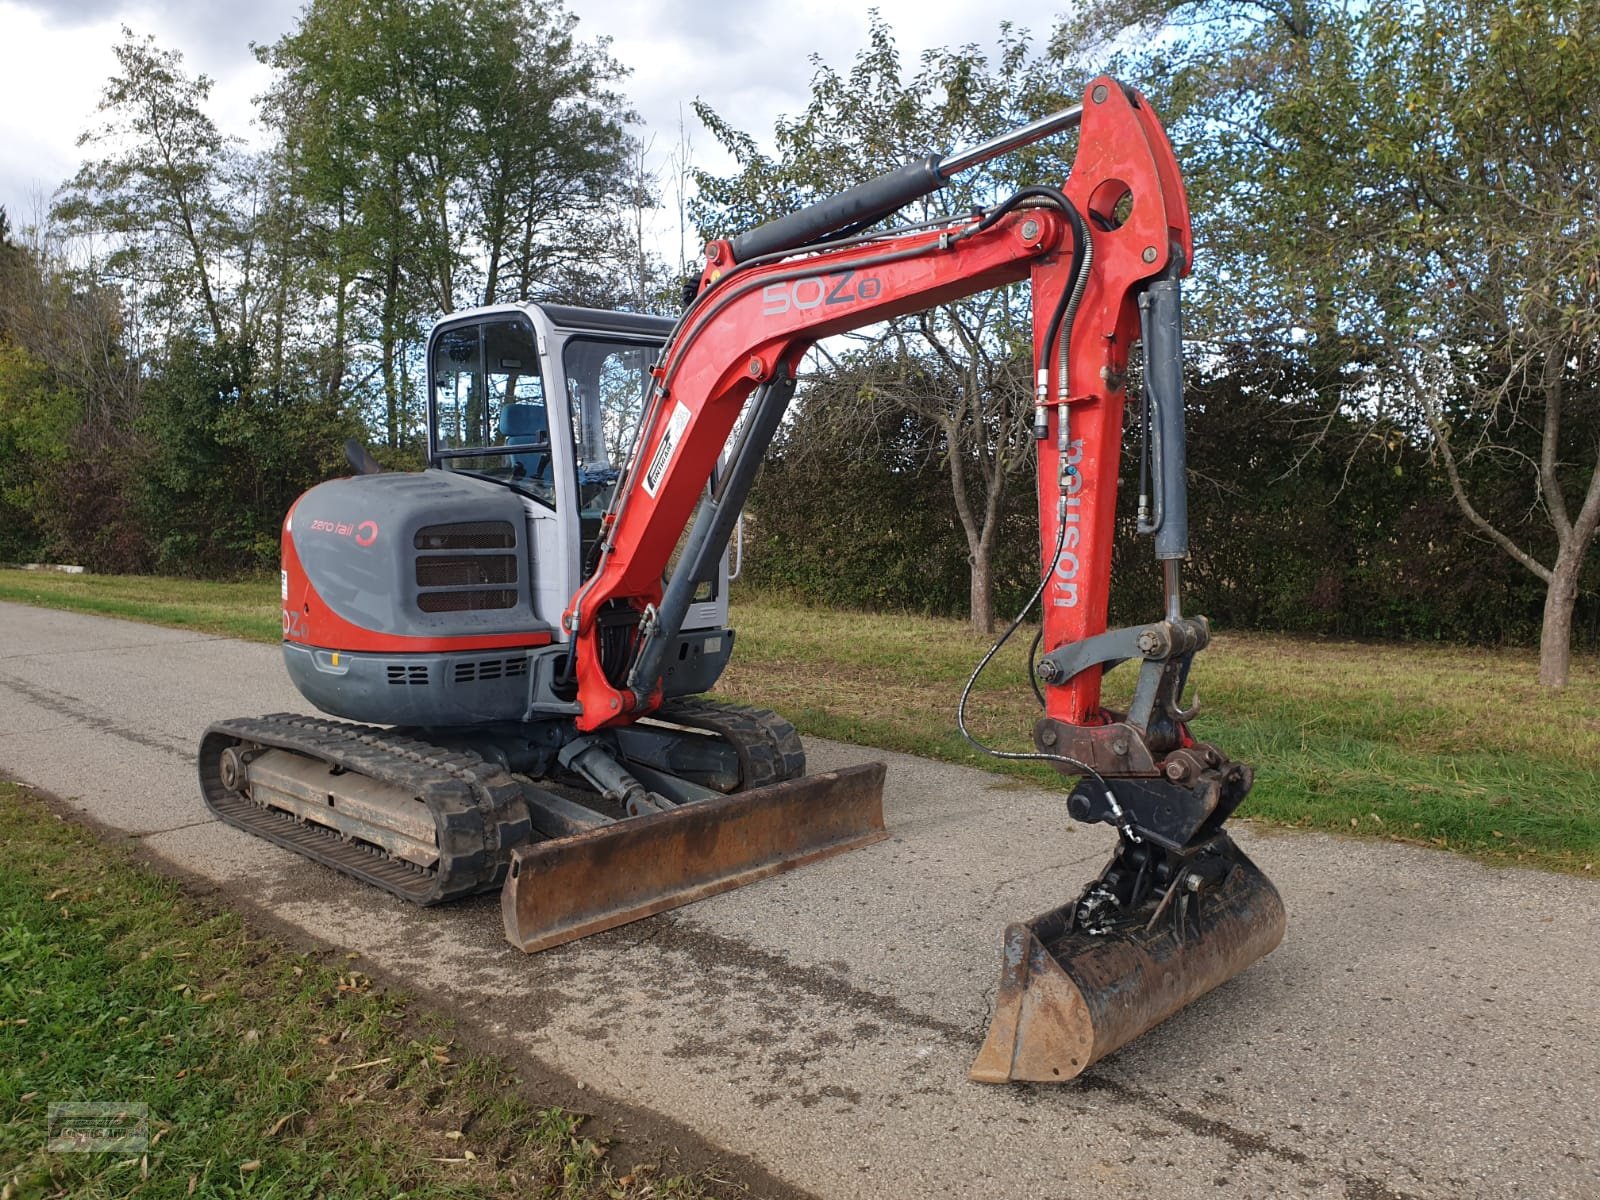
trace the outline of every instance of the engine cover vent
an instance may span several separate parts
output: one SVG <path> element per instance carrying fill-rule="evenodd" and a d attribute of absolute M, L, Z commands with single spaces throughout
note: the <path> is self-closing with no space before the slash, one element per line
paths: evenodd
<path fill-rule="evenodd" d="M 478 554 L 453 556 L 418 556 L 414 570 L 418 587 L 471 587 L 476 585 L 513 584 L 517 582 L 517 562 L 515 556 Z"/>
<path fill-rule="evenodd" d="M 414 548 L 421 550 L 455 550 L 510 549 L 517 543 L 513 525 L 508 522 L 469 522 L 452 524 L 428 526 L 418 529 L 414 538 Z"/>
<path fill-rule="evenodd" d="M 422 592 L 417 598 L 417 606 L 424 612 L 433 613 L 478 611 L 516 608 L 519 593 L 514 589 L 491 589 L 487 590 Z"/>
<path fill-rule="evenodd" d="M 427 665 L 405 665 L 391 664 L 386 667 L 388 684 L 398 686 L 417 685 L 426 686 L 429 682 L 429 671 Z"/>

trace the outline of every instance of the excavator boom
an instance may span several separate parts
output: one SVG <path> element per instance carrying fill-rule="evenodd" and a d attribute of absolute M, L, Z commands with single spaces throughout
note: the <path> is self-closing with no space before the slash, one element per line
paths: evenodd
<path fill-rule="evenodd" d="M 726 542 L 763 452 L 784 417 L 801 357 L 817 340 L 1022 280 L 1031 281 L 1037 386 L 1034 410 L 1041 565 L 1043 709 L 1030 754 L 1078 781 L 1067 802 L 1070 817 L 1113 826 L 1118 844 L 1109 866 L 1071 903 L 1008 931 L 994 1025 L 972 1077 L 986 1081 L 1068 1078 L 1272 950 L 1284 931 L 1283 906 L 1269 883 L 1221 828 L 1252 785 L 1251 769 L 1192 737 L 1181 699 L 1194 656 L 1210 639 L 1206 621 L 1182 613 L 1181 564 L 1188 554 L 1179 280 L 1189 272 L 1193 248 L 1186 196 L 1166 134 L 1142 96 L 1103 76 L 1088 87 L 1082 104 L 950 159 L 932 156 L 740 236 L 709 245 L 699 291 L 662 356 L 628 471 L 604 523 L 598 566 L 565 612 L 584 731 L 634 722 L 660 703 L 664 651 L 678 633 L 689 598 Z M 1027 187 L 989 212 L 934 228 L 863 235 L 861 230 L 970 165 L 1073 126 L 1079 129 L 1075 166 L 1062 187 Z M 1140 531 L 1153 535 L 1164 595 L 1161 620 L 1128 629 L 1107 630 L 1112 549 L 1130 350 L 1143 347 L 1142 422 L 1151 487 L 1140 498 Z M 1126 713 L 1105 710 L 1100 697 L 1102 671 L 1130 659 L 1140 665 L 1134 701 Z M 623 654 L 603 635 L 626 613 L 635 631 Z M 740 432 L 715 490 L 702 493 L 742 413 Z M 661 582 L 683 528 L 691 530 L 675 569 Z"/>

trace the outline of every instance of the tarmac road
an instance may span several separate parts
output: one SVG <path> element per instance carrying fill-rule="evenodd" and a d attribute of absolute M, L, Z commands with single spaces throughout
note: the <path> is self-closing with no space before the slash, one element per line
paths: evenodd
<path fill-rule="evenodd" d="M 1322 836 L 1242 830 L 1238 839 L 1281 889 L 1290 915 L 1286 942 L 1267 959 L 1068 1085 L 992 1087 L 968 1083 L 965 1072 L 986 1028 L 1004 925 L 1062 903 L 1102 864 L 1111 834 L 1067 822 L 1061 793 L 1037 791 L 976 771 L 826 742 L 810 744 L 814 769 L 886 757 L 889 841 L 541 955 L 526 957 L 504 944 L 494 897 L 422 912 L 208 819 L 196 789 L 193 752 L 204 725 L 216 718 L 307 708 L 288 682 L 274 647 L 0 603 L 0 771 L 54 792 L 103 825 L 139 838 L 146 852 L 311 936 L 361 953 L 374 974 L 402 981 L 549 1077 L 577 1082 L 592 1109 L 650 1115 L 750 1160 L 758 1188 L 783 1184 L 824 1197 L 1073 1197 L 1600 1198 L 1600 882 L 1480 866 L 1442 853 Z"/>

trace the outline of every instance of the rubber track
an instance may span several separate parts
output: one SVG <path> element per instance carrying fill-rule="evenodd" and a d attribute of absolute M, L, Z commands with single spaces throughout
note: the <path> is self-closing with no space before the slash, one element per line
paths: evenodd
<path fill-rule="evenodd" d="M 263 717 L 228 720 L 213 724 L 202 738 L 199 759 L 200 788 L 207 807 L 221 820 L 419 905 L 437 904 L 498 887 L 507 873 L 511 849 L 534 838 L 521 788 L 509 773 L 472 753 L 438 747 L 382 729 L 292 714 L 274 714 Z M 220 781 L 220 755 L 226 747 L 243 743 L 283 749 L 381 782 L 416 796 L 434 815 L 440 858 L 435 868 L 420 868 L 227 790 Z"/>
<path fill-rule="evenodd" d="M 665 721 L 715 734 L 736 748 L 741 766 L 741 791 L 801 777 L 805 772 L 806 759 L 800 737 L 792 724 L 771 710 L 703 698 L 670 700 L 652 715 Z"/>

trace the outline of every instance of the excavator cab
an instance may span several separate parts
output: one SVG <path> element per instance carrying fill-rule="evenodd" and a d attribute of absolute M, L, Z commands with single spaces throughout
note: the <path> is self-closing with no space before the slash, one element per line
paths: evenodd
<path fill-rule="evenodd" d="M 650 718 L 593 734 L 578 732 L 571 635 L 562 611 L 599 560 L 608 517 L 631 464 L 651 376 L 674 322 L 649 316 L 529 303 L 477 308 L 439 321 L 427 341 L 427 469 L 413 473 L 370 471 L 318 485 L 297 501 L 283 525 L 284 662 L 294 683 L 319 710 L 360 725 L 283 714 L 216 723 L 201 740 L 201 794 L 221 819 L 421 905 L 501 886 L 508 938 L 525 951 L 539 950 L 882 838 L 882 764 L 806 777 L 803 746 L 792 725 L 771 711 L 701 697 L 715 685 L 732 652 L 726 547 L 682 571 L 688 603 L 672 631 Z M 639 612 L 620 606 L 605 616 L 608 654 L 623 655 Z"/>
<path fill-rule="evenodd" d="M 602 521 L 627 463 L 651 384 L 650 372 L 674 324 L 663 317 L 523 302 L 470 310 L 442 320 L 431 333 L 428 350 L 428 467 L 494 482 L 525 496 L 535 577 L 548 583 L 533 595 L 536 613 L 546 624 L 557 625 L 563 606 L 594 566 Z M 702 580 L 684 626 L 688 629 L 726 628 L 729 557 L 725 552 L 707 579 Z M 700 677 L 702 691 L 716 680 Z"/>

